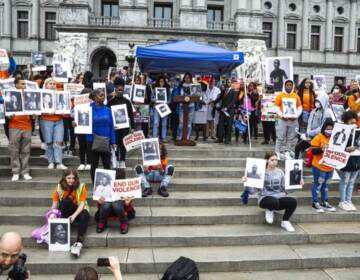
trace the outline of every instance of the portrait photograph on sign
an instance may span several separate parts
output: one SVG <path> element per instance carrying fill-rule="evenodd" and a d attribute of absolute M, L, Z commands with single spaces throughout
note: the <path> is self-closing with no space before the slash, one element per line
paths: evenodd
<path fill-rule="evenodd" d="M 41 107 L 42 99 L 41 93 L 40 91 L 32 90 L 24 90 L 23 95 L 23 106 L 25 114 L 33 115 L 41 115 L 42 112 Z"/>
<path fill-rule="evenodd" d="M 68 74 L 69 68 L 68 63 L 59 61 L 54 61 L 53 64 L 53 69 L 54 77 L 55 81 L 64 83 L 68 82 L 69 72 Z"/>
<path fill-rule="evenodd" d="M 345 111 L 345 109 L 343 105 L 335 104 L 330 104 L 331 112 L 330 111 L 333 121 L 337 122 L 342 123 L 342 116 Z"/>
<path fill-rule="evenodd" d="M 36 82 L 25 80 L 26 88 L 27 89 L 31 90 L 35 90 L 39 89 L 38 84 Z"/>
<path fill-rule="evenodd" d="M 285 163 L 285 189 L 300 189 L 302 188 L 303 168 L 303 160 L 286 160 Z"/>
<path fill-rule="evenodd" d="M 353 128 L 351 125 L 348 125 L 339 123 L 335 123 L 331 136 L 329 143 L 329 147 L 331 150 L 338 151 L 345 151 L 349 138 Z"/>
<path fill-rule="evenodd" d="M 23 109 L 23 96 L 21 91 L 15 90 L 5 90 L 4 93 L 5 114 L 6 116 L 13 115 L 22 115 L 24 114 Z"/>
<path fill-rule="evenodd" d="M 132 97 L 133 102 L 140 103 L 144 103 L 146 91 L 146 86 L 140 85 L 134 85 L 134 89 L 133 98 Z"/>
<path fill-rule="evenodd" d="M 125 104 L 119 104 L 121 105 L 117 105 L 111 106 L 113 121 L 115 129 L 121 129 L 130 127 L 129 117 L 128 116 L 127 105 Z"/>
<path fill-rule="evenodd" d="M 266 165 L 266 160 L 262 159 L 252 158 L 247 158 L 246 161 L 246 166 L 245 173 L 246 181 L 244 182 L 244 186 L 249 187 L 261 189 L 263 188 L 264 184 Z"/>
<path fill-rule="evenodd" d="M 15 89 L 14 78 L 8 78 L 10 79 L 6 79 L 0 80 L 0 89 L 2 90 L 11 89 Z"/>
<path fill-rule="evenodd" d="M 313 75 L 313 79 L 314 91 L 318 92 L 319 91 L 326 91 L 326 79 L 325 75 Z"/>
<path fill-rule="evenodd" d="M 70 93 L 68 92 L 56 92 L 55 95 L 56 102 L 55 111 L 56 114 L 70 114 L 71 108 L 70 97 Z"/>
<path fill-rule="evenodd" d="M 42 98 L 41 96 L 42 103 L 41 101 L 42 107 L 41 109 L 43 114 L 44 113 L 50 114 L 55 112 L 55 100 L 54 91 L 42 90 L 41 93 Z"/>
<path fill-rule="evenodd" d="M 5 109 L 4 104 L 0 104 L 0 124 L 5 124 Z"/>
<path fill-rule="evenodd" d="M 88 105 L 90 104 L 84 104 L 82 105 L 78 105 L 74 107 L 75 122 L 76 124 L 75 129 L 75 133 L 80 134 L 91 134 L 92 132 L 92 108 Z"/>
<path fill-rule="evenodd" d="M 125 97 L 129 100 L 131 100 L 132 96 L 132 92 L 133 86 L 131 85 L 125 85 L 124 88 L 124 97 Z"/>
<path fill-rule="evenodd" d="M 353 129 L 352 146 L 356 146 L 356 150 L 351 153 L 351 155 L 358 156 L 360 156 L 360 129 L 355 129 L 354 131 Z"/>
<path fill-rule="evenodd" d="M 167 103 L 167 93 L 166 88 L 162 88 L 159 87 L 155 88 L 156 99 L 156 103 Z"/>
<path fill-rule="evenodd" d="M 267 57 L 265 61 L 265 65 L 266 83 L 268 85 L 273 85 L 275 92 L 282 92 L 283 90 L 284 82 L 288 79 L 293 79 L 293 57 Z"/>
<path fill-rule="evenodd" d="M 156 111 L 158 112 L 161 118 L 163 118 L 169 115 L 170 113 L 171 115 L 171 110 L 167 104 L 159 104 L 155 106 Z"/>
<path fill-rule="evenodd" d="M 139 104 L 134 104 L 134 122 L 137 123 L 148 123 L 149 121 L 149 105 Z"/>
<path fill-rule="evenodd" d="M 99 200 L 100 198 L 104 198 L 106 202 L 111 202 L 112 200 L 112 193 L 111 189 L 112 183 L 115 180 L 116 176 L 116 171 L 114 170 L 100 169 L 96 169 L 95 173 L 94 186 L 93 196 L 93 200 Z"/>
<path fill-rule="evenodd" d="M 46 66 L 46 53 L 44 52 L 36 52 L 31 54 L 32 58 L 32 71 L 46 71 L 47 67 Z"/>
<path fill-rule="evenodd" d="M 200 96 L 201 94 L 201 84 L 191 84 L 190 87 L 190 95 L 193 96 Z"/>
<path fill-rule="evenodd" d="M 62 219 L 49 219 L 49 251 L 69 251 L 70 249 L 70 220 L 61 218 Z"/>
<path fill-rule="evenodd" d="M 151 139 L 146 139 L 142 141 L 141 145 L 143 161 L 143 165 L 146 166 L 157 165 L 161 164 L 160 157 L 159 141 L 158 138 L 149 138 Z"/>
<path fill-rule="evenodd" d="M 282 98 L 282 109 L 283 109 L 282 113 L 284 118 L 297 118 L 297 112 L 296 99 L 294 98 Z"/>

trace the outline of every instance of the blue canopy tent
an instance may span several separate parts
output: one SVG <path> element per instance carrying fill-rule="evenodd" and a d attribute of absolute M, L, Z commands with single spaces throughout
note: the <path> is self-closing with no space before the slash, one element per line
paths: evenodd
<path fill-rule="evenodd" d="M 182 73 L 189 72 L 197 74 L 208 74 L 219 75 L 229 73 L 235 68 L 244 62 L 244 54 L 241 52 L 236 52 L 187 40 L 177 41 L 178 42 L 165 43 L 144 47 L 138 46 L 136 52 L 136 58 L 141 72 L 150 73 Z"/>

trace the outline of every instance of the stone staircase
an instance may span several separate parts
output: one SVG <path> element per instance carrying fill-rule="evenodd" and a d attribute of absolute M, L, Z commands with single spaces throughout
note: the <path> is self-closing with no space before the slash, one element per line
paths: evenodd
<path fill-rule="evenodd" d="M 51 204 L 51 196 L 53 188 L 61 175 L 61 171 L 47 169 L 47 161 L 40 157 L 41 149 L 33 148 L 30 161 L 33 180 L 29 182 L 10 182 L 10 164 L 7 146 L 0 147 L 0 233 L 10 230 L 20 231 L 24 238 L 25 251 L 28 255 L 27 265 L 32 274 L 32 279 L 72 279 L 78 268 L 88 265 L 95 267 L 97 258 L 115 255 L 119 257 L 124 279 L 149 280 L 159 279 L 167 266 L 181 255 L 193 258 L 197 263 L 201 272 L 200 279 L 242 280 L 281 279 L 360 280 L 360 212 L 347 213 L 342 211 L 334 213 L 317 214 L 311 208 L 311 171 L 305 170 L 305 189 L 292 193 L 298 200 L 299 206 L 292 219 L 296 229 L 296 233 L 288 233 L 280 229 L 281 214 L 276 214 L 274 225 L 265 225 L 264 212 L 257 205 L 256 197 L 251 198 L 248 206 L 242 206 L 239 196 L 243 188 L 239 182 L 244 173 L 245 161 L 247 156 L 263 158 L 265 151 L 272 148 L 255 144 L 252 150 L 241 144 L 228 146 L 201 143 L 194 147 L 178 147 L 168 144 L 170 162 L 176 166 L 175 177 L 171 186 L 169 198 L 162 198 L 157 195 L 135 201 L 136 218 L 130 222 L 130 229 L 128 235 L 120 235 L 117 223 L 110 223 L 108 229 L 101 234 L 96 233 L 93 217 L 91 220 L 82 254 L 79 259 L 72 259 L 68 253 L 56 252 L 48 252 L 47 247 L 37 245 L 31 238 L 31 230 L 42 224 L 44 213 Z M 127 162 L 127 177 L 134 177 L 132 167 L 141 162 L 139 151 L 130 153 Z M 88 184 L 89 200 L 92 216 L 95 211 L 95 203 L 91 200 L 92 192 L 88 171 L 80 171 L 80 177 Z M 333 182 L 330 189 L 330 202 L 336 205 L 338 201 L 338 182 Z M 78 166 L 79 162 L 77 158 L 66 158 L 64 163 L 69 166 Z M 111 279 L 108 269 L 99 269 L 105 279 Z M 360 196 L 354 193 L 354 202 L 360 210 Z"/>

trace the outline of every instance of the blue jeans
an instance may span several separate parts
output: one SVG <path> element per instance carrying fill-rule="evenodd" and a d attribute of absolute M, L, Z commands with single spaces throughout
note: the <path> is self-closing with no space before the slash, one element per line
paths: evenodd
<path fill-rule="evenodd" d="M 351 202 L 353 189 L 355 181 L 359 173 L 359 171 L 349 172 L 344 172 L 340 171 L 339 174 L 341 179 L 339 185 L 340 198 L 340 202 Z"/>
<path fill-rule="evenodd" d="M 312 187 L 312 200 L 314 203 L 319 202 L 318 198 L 319 192 L 321 195 L 321 201 L 323 202 L 328 200 L 328 190 L 330 181 L 333 175 L 333 171 L 327 172 L 322 171 L 313 166 L 312 165 L 312 169 L 314 180 Z"/>
<path fill-rule="evenodd" d="M 64 130 L 63 119 L 55 122 L 43 120 L 40 120 L 40 124 L 42 133 L 45 141 L 47 145 L 46 154 L 49 163 L 54 163 L 61 164 L 63 159 L 63 150 L 62 145 L 64 138 Z"/>
<path fill-rule="evenodd" d="M 187 140 L 191 139 L 190 138 L 191 133 L 192 129 L 192 124 L 195 110 L 195 106 L 191 107 L 189 107 L 188 112 L 189 110 L 188 118 L 187 135 Z M 179 123 L 177 135 L 177 140 L 181 140 L 182 138 L 183 120 L 183 108 L 180 109 L 179 119 Z"/>
<path fill-rule="evenodd" d="M 167 128 L 167 122 L 168 116 L 166 116 L 163 118 L 161 118 L 158 112 L 157 112 L 155 108 L 153 111 L 152 126 L 152 136 L 153 138 L 157 138 L 159 135 L 159 129 L 160 119 L 161 121 L 161 132 L 160 139 L 162 140 L 166 140 Z"/>
<path fill-rule="evenodd" d="M 148 172 L 145 173 L 142 166 L 139 165 L 135 167 L 136 174 L 140 177 L 141 181 L 141 185 L 142 189 L 145 189 L 150 188 L 150 182 L 160 182 L 160 187 L 165 187 L 166 189 L 169 185 L 171 181 L 174 171 L 174 167 L 171 165 L 167 165 L 167 166 L 164 173 L 163 173 L 159 170 L 152 170 Z"/>

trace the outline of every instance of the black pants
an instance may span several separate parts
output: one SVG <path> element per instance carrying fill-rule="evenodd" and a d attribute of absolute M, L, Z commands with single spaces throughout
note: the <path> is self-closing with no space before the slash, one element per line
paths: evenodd
<path fill-rule="evenodd" d="M 116 153 L 117 159 L 121 161 L 125 161 L 126 159 L 126 149 L 123 143 L 123 138 L 128 135 L 130 131 L 129 128 L 123 128 L 125 129 L 116 130 L 116 135 L 117 145 L 118 147 Z"/>
<path fill-rule="evenodd" d="M 75 150 L 75 146 L 76 140 L 73 125 L 72 127 L 72 123 L 73 119 L 69 118 L 65 118 L 63 119 L 64 125 L 64 143 L 67 144 L 70 138 L 70 150 Z"/>
<path fill-rule="evenodd" d="M 83 243 L 88 226 L 90 216 L 87 210 L 83 209 L 77 217 L 76 220 L 77 220 L 79 224 L 78 225 L 77 242 L 79 242 Z M 59 209 L 61 213 L 62 218 L 67 218 L 71 216 L 77 209 L 77 205 L 75 205 L 72 199 L 68 197 L 68 198 L 61 200 L 59 204 Z"/>
<path fill-rule="evenodd" d="M 149 123 L 142 123 L 141 126 L 141 128 L 144 134 L 145 138 L 148 138 L 149 127 Z"/>
<path fill-rule="evenodd" d="M 104 169 L 111 169 L 111 153 L 102 153 L 96 152 L 91 150 L 92 144 L 92 142 L 88 142 L 87 144 L 88 154 L 91 154 L 91 166 L 90 173 L 92 182 L 94 183 L 95 171 L 97 168 L 99 163 L 99 159 L 101 158 L 102 164 Z"/>
<path fill-rule="evenodd" d="M 206 124 L 195 124 L 194 127 L 195 125 L 196 139 L 197 140 L 198 140 L 200 132 L 201 131 L 202 131 L 203 137 L 203 138 L 205 141 L 207 137 L 206 132 Z"/>
<path fill-rule="evenodd" d="M 254 111 L 250 113 L 249 119 L 250 129 L 250 133 L 251 137 L 253 137 L 257 138 L 258 136 L 258 119 L 256 113 L 256 111 Z"/>
<path fill-rule="evenodd" d="M 283 221 L 288 221 L 296 209 L 297 207 L 297 201 L 295 198 L 291 197 L 276 198 L 271 196 L 266 196 L 261 200 L 260 205 L 261 208 L 271 210 L 271 211 L 276 210 L 284 210 L 285 208 L 285 212 L 283 217 Z"/>
<path fill-rule="evenodd" d="M 128 220 L 125 214 L 124 206 L 122 201 L 115 201 L 113 202 L 105 202 L 100 206 L 99 211 L 99 222 L 105 225 L 110 214 L 112 213 L 117 217 L 119 217 L 119 220 L 121 224 L 127 224 Z"/>
<path fill-rule="evenodd" d="M 272 141 L 273 139 L 273 142 L 276 142 L 276 135 L 275 122 L 269 121 L 262 121 L 263 131 L 265 141 L 269 142 L 271 137 Z"/>
<path fill-rule="evenodd" d="M 179 124 L 179 115 L 175 112 L 177 111 L 171 111 L 173 112 L 170 117 L 171 117 L 171 127 L 172 139 L 175 141 L 177 137 L 177 131 Z M 159 131 L 161 131 L 160 129 Z"/>
<path fill-rule="evenodd" d="M 4 131 L 7 138 L 9 139 L 9 119 L 7 118 L 5 118 Z"/>
<path fill-rule="evenodd" d="M 79 150 L 80 164 L 90 164 L 91 152 L 88 148 L 87 150 L 88 143 L 86 138 L 88 137 L 84 134 L 77 134 L 78 141 L 79 145 Z"/>
<path fill-rule="evenodd" d="M 302 140 L 301 140 L 296 144 L 295 149 L 295 159 L 298 159 L 301 151 L 302 152 L 303 152 L 311 146 L 311 145 L 308 141 Z"/>
<path fill-rule="evenodd" d="M 222 112 L 221 111 L 219 116 L 218 131 L 218 137 L 220 141 L 223 141 L 225 139 L 226 142 L 230 142 L 231 140 L 232 122 L 232 118 L 230 114 L 230 117 L 228 117 Z"/>

